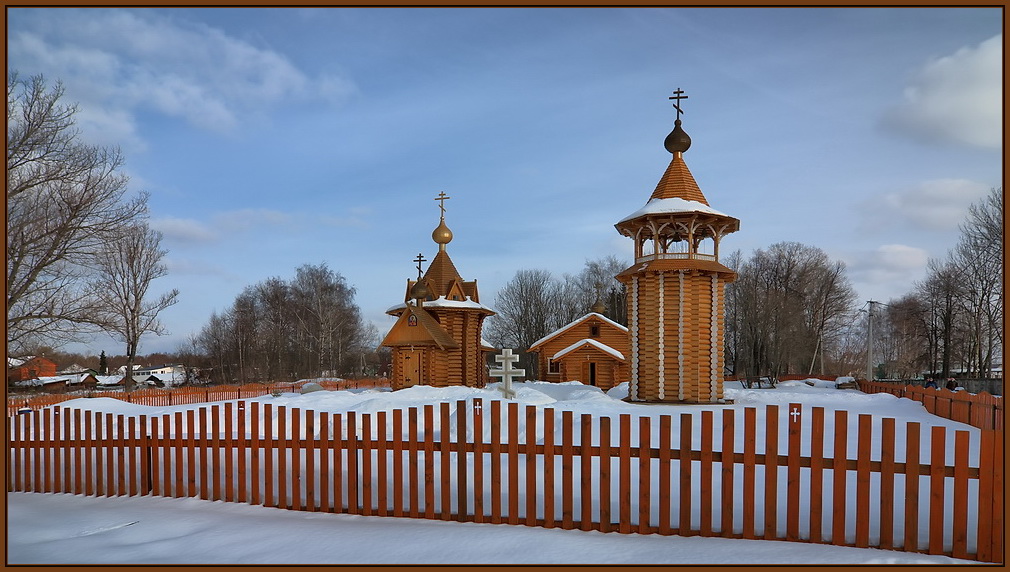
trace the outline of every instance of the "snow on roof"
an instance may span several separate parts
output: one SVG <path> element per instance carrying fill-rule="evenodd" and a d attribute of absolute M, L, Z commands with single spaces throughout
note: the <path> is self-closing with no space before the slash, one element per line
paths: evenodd
<path fill-rule="evenodd" d="M 696 212 L 721 216 L 729 216 L 708 206 L 700 202 L 687 200 L 679 198 L 657 198 L 649 200 L 645 206 L 628 216 L 623 218 L 619 223 L 646 215 L 653 214 Z"/>
<path fill-rule="evenodd" d="M 495 312 L 490 308 L 473 300 L 468 296 L 463 300 L 448 300 L 443 295 L 434 300 L 423 302 L 423 308 L 456 308 L 477 309 Z M 389 308 L 385 312 L 388 313 L 404 309 L 407 303 L 400 303 Z"/>
<path fill-rule="evenodd" d="M 556 360 L 586 344 L 589 344 L 620 360 L 625 360 L 624 355 L 619 351 L 596 340 L 591 339 L 583 339 L 554 354 L 551 359 Z"/>
<path fill-rule="evenodd" d="M 76 383 L 71 381 L 71 377 L 63 375 L 65 376 L 43 377 L 15 382 L 15 385 L 24 387 L 39 386 L 56 383 L 66 383 L 64 384 Z"/>
<path fill-rule="evenodd" d="M 601 314 L 595 312 L 591 312 L 543 337 L 530 345 L 530 349 L 540 344 L 581 323 L 591 317 L 596 317 L 626 332 L 628 331 L 627 327 L 620 324 L 612 320 Z"/>

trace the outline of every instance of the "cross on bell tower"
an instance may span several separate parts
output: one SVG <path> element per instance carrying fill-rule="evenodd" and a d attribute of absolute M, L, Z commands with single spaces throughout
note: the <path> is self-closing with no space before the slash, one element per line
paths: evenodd
<path fill-rule="evenodd" d="M 684 95 L 684 91 L 679 88 L 674 92 L 673 96 L 669 97 L 670 100 L 675 100 L 673 106 L 677 111 L 677 116 L 676 118 L 679 122 L 680 116 L 683 112 L 679 104 L 682 99 L 686 99 L 690 96 Z"/>

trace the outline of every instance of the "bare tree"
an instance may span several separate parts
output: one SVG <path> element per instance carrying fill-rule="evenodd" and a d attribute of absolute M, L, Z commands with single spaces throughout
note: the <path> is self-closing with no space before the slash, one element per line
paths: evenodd
<path fill-rule="evenodd" d="M 152 281 L 167 274 L 167 269 L 161 261 L 166 252 L 160 248 L 161 234 L 142 224 L 134 224 L 119 240 L 106 244 L 96 262 L 100 275 L 92 284 L 92 291 L 95 298 L 101 302 L 102 316 L 100 323 L 111 334 L 126 344 L 127 367 L 126 388 L 131 391 L 133 384 L 133 367 L 141 337 L 149 332 L 160 335 L 166 333 L 158 318 L 160 312 L 176 303 L 179 290 L 174 289 L 152 300 L 148 299 L 148 291 Z"/>
<path fill-rule="evenodd" d="M 7 334 L 8 352 L 17 353 L 38 344 L 58 344 L 77 339 L 79 334 L 93 328 L 99 306 L 84 288 L 91 274 L 95 255 L 103 244 L 116 241 L 125 227 L 143 217 L 146 211 L 146 194 L 126 197 L 128 178 L 119 172 L 123 160 L 119 150 L 83 144 L 74 125 L 75 105 L 62 104 L 63 87 L 58 83 L 50 89 L 41 75 L 22 81 L 15 72 L 8 75 L 7 188 Z"/>
<path fill-rule="evenodd" d="M 818 248 L 794 242 L 784 242 L 773 245 L 766 250 L 759 249 L 746 262 L 731 256 L 728 260 L 738 272 L 738 280 L 727 288 L 727 316 L 729 353 L 737 375 L 778 375 L 792 372 L 811 373 L 818 362 L 823 373 L 826 354 L 839 342 L 851 317 L 856 294 L 845 274 L 844 263 L 833 262 Z"/>

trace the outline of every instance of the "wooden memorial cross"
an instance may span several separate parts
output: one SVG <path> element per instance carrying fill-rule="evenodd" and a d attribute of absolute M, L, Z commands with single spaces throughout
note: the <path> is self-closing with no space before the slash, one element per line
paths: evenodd
<path fill-rule="evenodd" d="M 495 356 L 495 361 L 503 364 L 501 368 L 490 370 L 489 374 L 492 376 L 502 378 L 503 385 L 500 390 L 506 398 L 514 398 L 517 392 L 511 387 L 513 377 L 521 376 L 525 376 L 525 369 L 513 368 L 513 364 L 519 360 L 519 356 L 513 354 L 511 349 L 505 348 L 500 355 Z"/>

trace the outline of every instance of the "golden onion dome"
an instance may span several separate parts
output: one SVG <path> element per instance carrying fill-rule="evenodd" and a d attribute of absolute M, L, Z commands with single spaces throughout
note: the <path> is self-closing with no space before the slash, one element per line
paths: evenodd
<path fill-rule="evenodd" d="M 597 298 L 595 302 L 591 308 L 591 311 L 598 314 L 604 314 L 606 311 L 606 307 L 600 298 Z"/>
<path fill-rule="evenodd" d="M 410 291 L 410 295 L 412 299 L 426 299 L 430 295 L 430 291 L 422 281 L 418 281 L 411 287 Z"/>
<path fill-rule="evenodd" d="M 446 225 L 442 218 L 439 225 L 432 233 L 432 238 L 434 242 L 440 245 L 448 244 L 452 240 L 453 236 L 452 232 Z"/>

